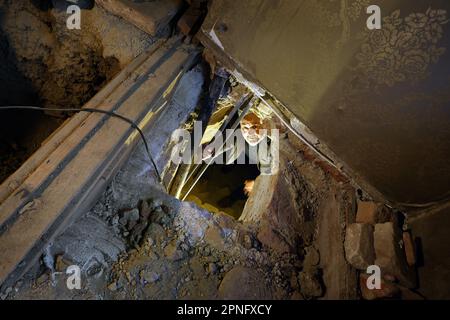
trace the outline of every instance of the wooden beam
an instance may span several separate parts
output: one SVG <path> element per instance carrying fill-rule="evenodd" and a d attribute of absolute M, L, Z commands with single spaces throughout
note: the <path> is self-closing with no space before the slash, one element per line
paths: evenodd
<path fill-rule="evenodd" d="M 70 125 L 71 132 L 46 156 L 44 161 L 32 171 L 15 191 L 6 199 L 0 203 L 0 234 L 5 227 L 18 215 L 30 205 L 39 189 L 43 188 L 48 180 L 56 171 L 58 167 L 63 167 L 65 161 L 70 160 L 71 154 L 75 153 L 82 140 L 87 139 L 90 133 L 105 119 L 106 115 L 81 113 L 74 116 L 74 121 Z M 97 108 L 103 110 L 112 111 L 117 110 L 123 99 L 136 89 L 136 81 L 140 78 L 145 79 L 142 75 L 149 70 L 161 59 L 164 57 L 164 51 L 158 50 L 147 56 L 146 60 L 134 71 L 126 74 L 127 78 L 112 92 L 101 101 L 94 97 L 95 102 L 88 102 L 86 106 L 97 104 Z M 45 151 L 54 146 L 54 144 L 43 146 Z"/>
<path fill-rule="evenodd" d="M 129 124 L 116 118 L 98 114 L 91 114 L 74 130 L 69 135 L 22 184 L 13 194 L 0 204 L 0 278 L 0 284 L 10 284 L 23 274 L 39 257 L 45 245 L 58 234 L 77 213 L 88 210 L 109 181 L 128 157 L 139 140 L 138 136 Z M 101 103 L 101 107 L 107 107 L 136 122 L 144 129 L 151 127 L 153 118 L 166 105 L 175 89 L 181 74 L 191 65 L 198 52 L 177 42 L 167 46 L 163 46 L 151 55 L 134 71 Z"/>
<path fill-rule="evenodd" d="M 195 27 L 198 26 L 199 28 L 200 19 L 202 15 L 202 13 L 201 9 L 192 6 L 188 8 L 188 9 L 179 20 L 177 23 L 177 25 L 181 32 L 182 33 L 187 36 L 187 35 L 191 35 L 197 28 Z"/>
<path fill-rule="evenodd" d="M 39 149 L 30 157 L 26 161 L 19 169 L 5 180 L 0 186 L 0 205 L 19 188 L 24 182 L 47 158 L 57 147 L 61 145 L 70 134 L 79 127 L 81 123 L 87 119 L 89 115 L 88 113 L 78 113 L 62 124 L 52 135 L 47 138 Z M 101 105 L 112 93 L 120 85 L 126 85 L 125 80 L 140 66 L 158 49 L 163 45 L 165 41 L 160 40 L 153 45 L 150 49 L 140 55 L 128 65 L 110 82 L 89 101 L 84 107 L 87 108 L 97 108 L 105 110 L 112 106 Z"/>
<path fill-rule="evenodd" d="M 147 33 L 154 36 L 170 22 L 178 12 L 180 9 L 182 4 L 182 0 L 157 0 L 149 2 L 137 2 L 130 0 L 96 0 L 96 3 L 111 13 L 122 18 Z"/>

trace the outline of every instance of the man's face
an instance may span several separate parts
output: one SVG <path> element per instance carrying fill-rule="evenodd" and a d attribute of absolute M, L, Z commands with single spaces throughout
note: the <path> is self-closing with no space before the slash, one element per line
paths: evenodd
<path fill-rule="evenodd" d="M 252 113 L 248 113 L 241 121 L 241 131 L 245 139 L 250 146 L 255 146 L 259 143 L 265 138 L 267 134 L 267 130 L 263 127 L 263 122 L 256 114 Z"/>

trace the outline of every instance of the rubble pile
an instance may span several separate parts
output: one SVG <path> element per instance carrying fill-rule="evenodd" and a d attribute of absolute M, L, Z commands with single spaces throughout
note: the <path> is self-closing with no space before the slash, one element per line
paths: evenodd
<path fill-rule="evenodd" d="M 287 254 L 280 256 L 263 248 L 252 229 L 224 214 L 212 214 L 191 203 L 184 203 L 177 209 L 172 205 L 154 199 L 141 202 L 140 208 L 121 212 L 118 222 L 121 226 L 122 234 L 128 238 L 131 249 L 121 257 L 113 267 L 108 287 L 111 297 L 122 299 L 132 298 L 195 299 L 204 298 L 257 299 L 303 297 L 299 290 L 303 275 L 300 271 L 303 264 L 297 255 Z M 305 287 L 305 292 L 309 292 L 308 297 L 320 296 L 321 289 Z M 242 282 L 247 283 L 246 290 L 242 289 Z M 317 259 L 309 258 L 312 263 L 317 263 Z M 308 278 L 305 283 L 316 283 Z"/>
<path fill-rule="evenodd" d="M 356 216 L 356 222 L 347 226 L 344 245 L 346 258 L 349 264 L 360 272 L 360 287 L 362 298 L 369 300 L 388 298 L 416 299 L 421 297 L 413 291 L 417 285 L 417 276 L 415 267 L 416 261 L 415 246 L 411 234 L 405 222 L 402 214 L 375 202 L 367 201 L 358 201 Z M 381 289 L 368 289 L 367 282 L 371 273 L 367 273 L 369 266 L 378 266 L 381 271 Z"/>

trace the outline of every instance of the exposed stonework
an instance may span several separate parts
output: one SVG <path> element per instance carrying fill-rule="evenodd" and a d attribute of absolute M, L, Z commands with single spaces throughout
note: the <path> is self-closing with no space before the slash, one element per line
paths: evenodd
<path fill-rule="evenodd" d="M 382 204 L 370 201 L 362 201 L 358 200 L 357 204 L 356 223 L 366 223 L 370 224 L 383 223 L 388 222 L 392 220 L 392 214 L 387 207 L 383 206 Z"/>
<path fill-rule="evenodd" d="M 402 235 L 401 230 L 398 229 L 394 223 L 390 222 L 389 223 L 379 224 L 375 225 L 374 237 L 375 251 L 376 257 L 375 264 L 381 268 L 383 274 L 394 276 L 397 279 L 404 285 L 409 288 L 414 288 L 416 284 L 415 274 L 414 270 L 407 265 L 405 251 L 404 253 L 403 246 Z"/>
<path fill-rule="evenodd" d="M 348 226 L 346 231 L 345 244 L 345 252 L 347 261 L 354 267 L 361 270 L 366 270 L 369 265 L 373 265 L 375 259 L 374 248 L 374 242 L 373 237 L 374 227 L 369 224 L 356 223 Z"/>
<path fill-rule="evenodd" d="M 362 223 L 375 224 L 377 219 L 377 214 L 379 209 L 379 205 L 374 202 L 366 201 L 360 201 L 358 200 L 357 206 L 356 223 Z"/>
<path fill-rule="evenodd" d="M 412 267 L 416 264 L 416 250 L 414 242 L 412 236 L 410 232 L 403 232 L 402 239 L 403 237 L 404 251 L 405 249 L 406 258 L 408 265 Z"/>

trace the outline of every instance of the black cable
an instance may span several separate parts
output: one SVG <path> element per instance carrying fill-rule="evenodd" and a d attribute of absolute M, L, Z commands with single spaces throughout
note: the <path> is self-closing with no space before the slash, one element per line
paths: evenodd
<path fill-rule="evenodd" d="M 104 114 L 118 118 L 126 122 L 139 132 L 142 139 L 148 156 L 153 166 L 156 173 L 158 179 L 161 184 L 163 183 L 162 178 L 155 162 L 150 152 L 148 143 L 146 138 L 144 134 L 137 124 L 132 120 L 128 118 L 113 111 L 110 111 L 92 108 L 69 108 L 65 109 L 61 108 L 44 108 L 32 106 L 0 106 L 0 110 L 25 110 L 50 111 L 73 112 L 80 112 L 99 113 Z"/>

